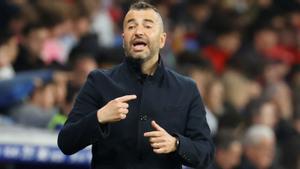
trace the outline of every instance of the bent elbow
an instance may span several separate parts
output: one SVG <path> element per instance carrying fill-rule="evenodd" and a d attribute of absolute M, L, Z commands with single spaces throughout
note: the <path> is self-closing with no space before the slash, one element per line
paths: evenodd
<path fill-rule="evenodd" d="M 65 137 L 62 131 L 61 131 L 58 136 L 57 143 L 58 146 L 62 153 L 66 155 L 71 155 L 77 152 L 75 148 L 71 146 L 73 145 L 72 144 L 71 140 L 70 140 L 66 138 Z"/>
<path fill-rule="evenodd" d="M 211 165 L 212 161 L 213 163 L 215 153 L 215 149 L 214 145 L 211 145 L 210 148 L 208 148 L 205 154 L 206 154 L 204 158 L 197 166 L 197 168 L 206 168 Z"/>

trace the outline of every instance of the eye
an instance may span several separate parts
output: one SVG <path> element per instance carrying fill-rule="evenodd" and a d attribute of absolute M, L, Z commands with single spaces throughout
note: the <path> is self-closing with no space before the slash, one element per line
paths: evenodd
<path fill-rule="evenodd" d="M 153 27 L 150 25 L 145 25 L 145 28 L 150 29 Z"/>
<path fill-rule="evenodd" d="M 129 26 L 128 27 L 129 31 L 130 30 L 134 29 L 134 27 L 135 26 L 131 25 Z"/>

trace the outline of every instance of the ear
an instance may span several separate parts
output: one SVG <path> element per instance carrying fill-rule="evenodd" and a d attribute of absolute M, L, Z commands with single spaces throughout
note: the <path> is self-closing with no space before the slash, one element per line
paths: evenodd
<path fill-rule="evenodd" d="M 167 34 L 166 36 L 166 32 L 162 32 L 160 36 L 160 49 L 161 49 L 165 46 L 166 38 Z"/>

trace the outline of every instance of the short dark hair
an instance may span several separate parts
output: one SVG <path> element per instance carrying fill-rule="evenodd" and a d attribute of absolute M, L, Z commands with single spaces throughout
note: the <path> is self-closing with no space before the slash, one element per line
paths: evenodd
<path fill-rule="evenodd" d="M 232 143 L 237 142 L 241 142 L 239 136 L 234 130 L 230 129 L 224 129 L 220 130 L 214 139 L 215 144 L 218 150 L 219 149 L 228 150 L 232 144 Z"/>
<path fill-rule="evenodd" d="M 140 1 L 136 2 L 132 4 L 131 5 L 129 9 L 130 10 L 142 10 L 151 9 L 158 13 L 159 15 L 158 9 L 154 6 L 147 2 L 143 1 Z"/>
<path fill-rule="evenodd" d="M 159 12 L 157 8 L 153 5 L 145 1 L 138 1 L 130 5 L 129 10 L 145 10 L 150 9 L 156 12 L 161 19 L 162 23 L 162 27 L 164 31 L 164 25 L 162 17 Z"/>

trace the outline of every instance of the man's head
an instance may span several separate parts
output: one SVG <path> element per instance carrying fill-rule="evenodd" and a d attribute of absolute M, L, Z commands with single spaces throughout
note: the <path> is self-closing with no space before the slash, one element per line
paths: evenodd
<path fill-rule="evenodd" d="M 257 168 L 269 168 L 272 164 L 275 154 L 275 143 L 276 141 L 274 132 L 270 127 L 263 125 L 253 125 L 247 130 L 245 135 L 244 138 L 244 142 L 243 142 L 245 150 L 245 157 Z"/>
<path fill-rule="evenodd" d="M 235 134 L 233 130 L 227 129 L 223 129 L 218 132 L 218 133 L 215 139 L 216 149 L 216 153 L 215 160 L 218 166 L 223 169 L 231 169 L 239 165 L 242 153 L 242 146 L 241 141 L 240 141 L 238 136 Z"/>
<path fill-rule="evenodd" d="M 152 59 L 155 60 L 158 58 L 159 50 L 164 46 L 166 38 L 166 33 L 164 32 L 162 19 L 160 15 L 155 7 L 145 2 L 141 1 L 133 4 L 131 6 L 125 17 L 123 24 L 123 46 L 125 50 L 125 54 L 127 57 L 131 57 L 135 59 L 140 59 L 144 61 L 144 62 Z"/>

